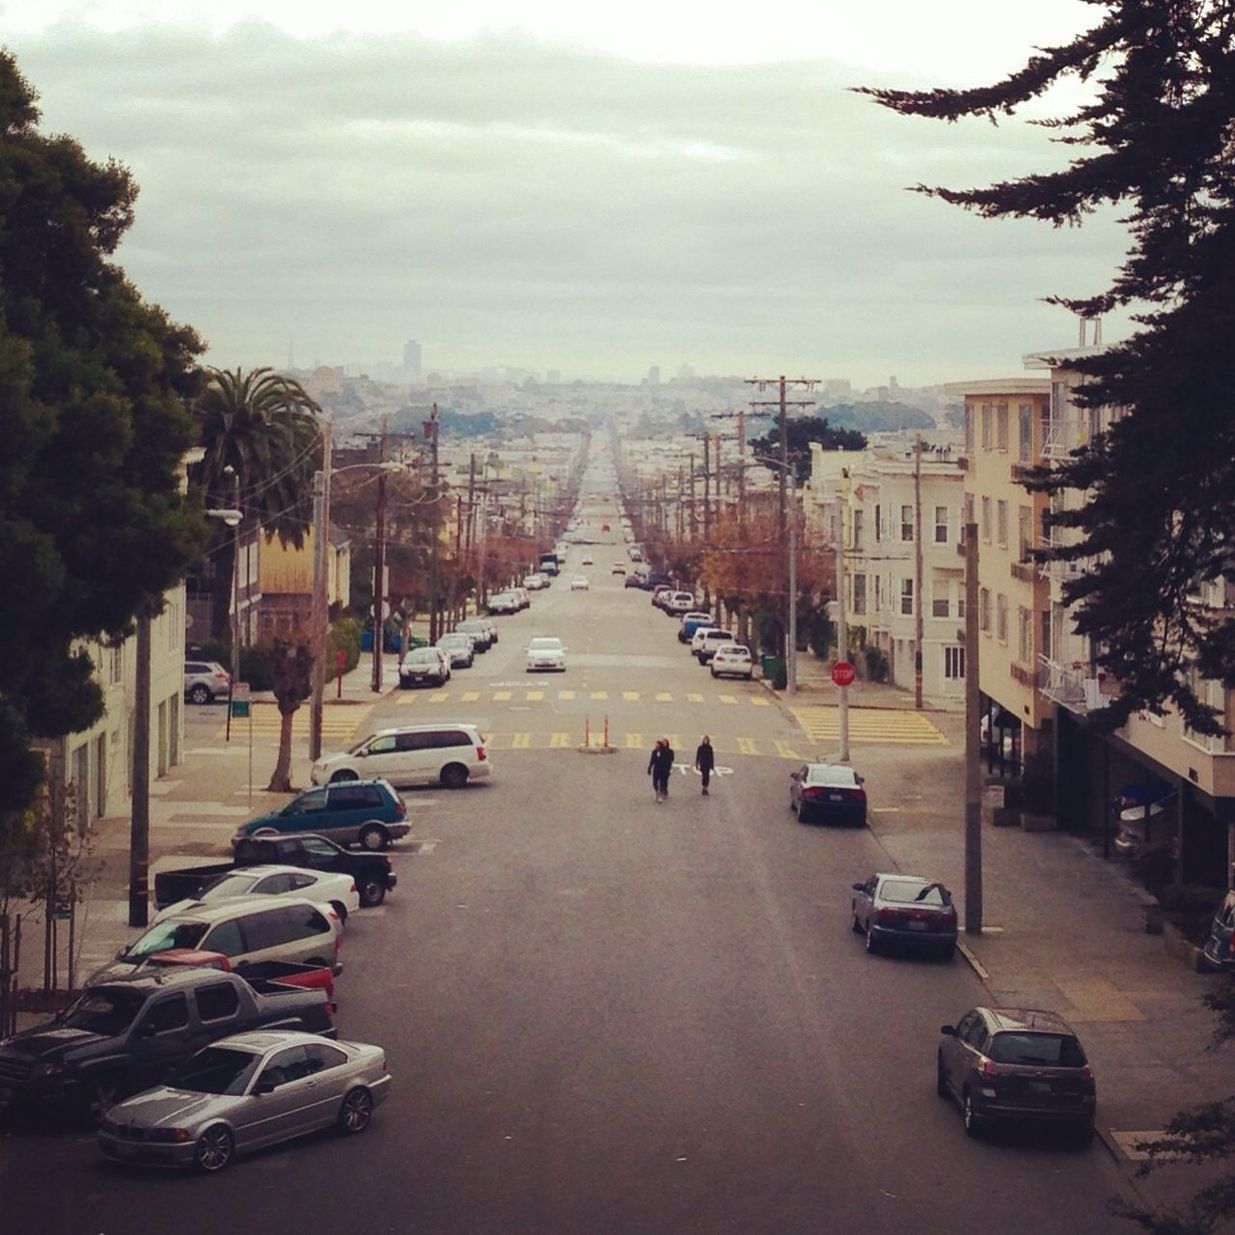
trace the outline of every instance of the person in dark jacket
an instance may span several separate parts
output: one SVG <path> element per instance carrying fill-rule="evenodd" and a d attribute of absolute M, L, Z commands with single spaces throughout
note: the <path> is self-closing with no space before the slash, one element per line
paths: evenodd
<path fill-rule="evenodd" d="M 675 754 L 666 737 L 657 740 L 649 761 L 648 771 L 652 778 L 656 801 L 661 802 L 667 798 L 669 776 L 673 767 Z"/>
<path fill-rule="evenodd" d="M 708 796 L 710 778 L 715 765 L 714 750 L 710 742 L 710 737 L 705 734 L 696 750 L 694 766 L 701 776 L 702 784 L 702 796 Z"/>

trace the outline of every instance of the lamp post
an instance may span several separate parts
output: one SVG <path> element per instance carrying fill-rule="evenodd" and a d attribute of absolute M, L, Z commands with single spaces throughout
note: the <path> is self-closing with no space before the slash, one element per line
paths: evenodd
<path fill-rule="evenodd" d="M 205 514 L 209 518 L 220 519 L 232 532 L 232 543 L 233 555 L 231 589 L 231 640 L 230 675 L 225 740 L 230 741 L 233 696 L 239 673 L 238 557 L 239 549 L 239 527 L 244 518 L 239 502 L 239 476 L 229 464 L 224 470 L 224 474 L 233 477 L 233 507 L 207 510 Z"/>

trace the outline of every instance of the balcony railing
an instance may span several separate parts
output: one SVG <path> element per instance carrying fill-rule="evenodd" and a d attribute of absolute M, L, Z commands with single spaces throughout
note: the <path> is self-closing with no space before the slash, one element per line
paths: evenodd
<path fill-rule="evenodd" d="M 1040 672 L 1039 688 L 1044 697 L 1079 714 L 1086 714 L 1109 705 L 1110 697 L 1114 692 L 1108 685 L 1104 677 L 1095 676 L 1089 666 L 1081 664 L 1065 665 L 1043 656 L 1039 658 Z"/>
<path fill-rule="evenodd" d="M 1040 686 L 1045 680 L 1045 671 L 1041 664 L 1034 666 L 1026 666 L 1019 663 L 1013 663 L 1010 668 L 1010 676 L 1020 684 L 1032 687 Z"/>

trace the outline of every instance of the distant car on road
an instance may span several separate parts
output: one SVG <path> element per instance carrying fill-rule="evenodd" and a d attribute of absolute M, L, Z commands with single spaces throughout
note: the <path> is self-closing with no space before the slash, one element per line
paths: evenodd
<path fill-rule="evenodd" d="M 790 806 L 801 823 L 813 818 L 831 822 L 838 822 L 860 827 L 866 824 L 867 799 L 863 778 L 848 766 L 822 763 L 802 764 L 790 774 Z"/>
<path fill-rule="evenodd" d="M 660 606 L 663 612 L 667 615 L 680 618 L 687 613 L 694 611 L 698 602 L 692 593 L 684 591 L 669 592 L 661 600 Z"/>
<path fill-rule="evenodd" d="M 594 559 L 590 554 L 584 556 L 581 561 L 581 565 L 586 566 L 590 566 L 594 565 Z"/>
<path fill-rule="evenodd" d="M 512 592 L 500 592 L 490 595 L 488 602 L 488 608 L 491 615 L 512 614 L 518 611 L 522 607 L 517 596 Z"/>
<path fill-rule="evenodd" d="M 436 646 L 449 656 L 452 668 L 469 668 L 474 664 L 475 646 L 470 636 L 460 631 L 443 635 L 438 640 Z"/>
<path fill-rule="evenodd" d="M 195 704 L 205 704 L 215 700 L 228 697 L 231 689 L 230 674 L 217 662 L 191 661 L 185 660 L 184 665 L 184 697 Z"/>
<path fill-rule="evenodd" d="M 611 574 L 626 576 L 626 564 L 623 562 L 613 562 L 611 569 Z"/>
<path fill-rule="evenodd" d="M 570 590 L 574 591 L 579 590 L 589 590 L 590 587 L 588 578 L 584 576 L 577 576 L 571 579 Z"/>
<path fill-rule="evenodd" d="M 403 655 L 399 667 L 400 686 L 406 690 L 418 685 L 442 685 L 451 678 L 450 657 L 439 647 L 422 647 L 412 649 Z"/>
<path fill-rule="evenodd" d="M 625 578 L 624 587 L 627 588 L 643 589 L 645 585 L 642 577 L 636 574 L 628 574 Z"/>
<path fill-rule="evenodd" d="M 724 643 L 718 647 L 712 657 L 710 668 L 711 676 L 715 678 L 726 676 L 744 677 L 749 681 L 753 676 L 753 659 L 750 649 L 744 645 L 735 643 Z"/>
<path fill-rule="evenodd" d="M 1036 1009 L 976 1007 L 954 1025 L 941 1026 L 942 1039 L 937 1050 L 937 1093 L 960 1103 L 967 1133 L 976 1137 L 989 1121 L 1055 1122 L 1067 1127 L 1082 1148 L 1092 1141 L 1096 1103 L 1096 1083 L 1084 1051 L 1073 1029 L 1055 1012 Z"/>
<path fill-rule="evenodd" d="M 526 652 L 526 666 L 528 672 L 547 670 L 564 672 L 566 667 L 565 662 L 565 648 L 558 637 L 534 637 L 529 642 Z"/>
<path fill-rule="evenodd" d="M 875 874 L 862 883 L 854 883 L 851 901 L 852 929 L 865 935 L 867 953 L 874 954 L 890 944 L 938 951 L 946 960 L 953 956 L 957 938 L 957 916 L 950 891 L 942 884 L 922 877 L 896 874 Z"/>
<path fill-rule="evenodd" d="M 492 632 L 493 628 L 487 619 L 473 618 L 460 621 L 455 625 L 455 632 L 468 635 L 473 641 L 475 651 L 479 653 L 487 652 L 494 640 Z"/>
<path fill-rule="evenodd" d="M 109 1109 L 98 1131 L 99 1150 L 113 1161 L 189 1167 L 211 1175 L 226 1168 L 237 1155 L 333 1126 L 346 1136 L 362 1133 L 369 1125 L 373 1111 L 388 1095 L 391 1083 L 383 1049 L 367 1044 L 327 1040 L 303 1032 L 267 1030 L 233 1035 L 219 1039 L 176 1069 L 165 1085 L 146 1091 Z"/>

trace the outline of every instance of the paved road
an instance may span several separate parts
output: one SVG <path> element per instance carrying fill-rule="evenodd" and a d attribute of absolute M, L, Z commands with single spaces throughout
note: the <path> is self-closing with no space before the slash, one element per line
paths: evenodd
<path fill-rule="evenodd" d="M 420 853 L 401 846 L 399 896 L 348 924 L 340 1032 L 386 1045 L 397 1090 L 365 1137 L 343 1143 L 330 1135 L 238 1163 L 224 1179 L 169 1178 L 101 1166 L 88 1137 L 21 1137 L 0 1144 L 0 1231 L 65 1235 L 214 1235 L 218 1232 L 423 1232 L 438 1235 L 784 1234 L 815 1231 L 1086 1232 L 1128 1229 L 1105 1212 L 1121 1177 L 1102 1149 L 1074 1152 L 1039 1134 L 967 1140 L 956 1111 L 933 1094 L 936 1029 L 982 999 L 982 987 L 965 964 L 868 957 L 847 924 L 849 882 L 888 865 L 877 834 L 955 811 L 956 749 L 942 720 L 939 743 L 857 747 L 854 755 L 870 777 L 873 830 L 843 831 L 798 826 L 786 808 L 790 756 L 814 750 L 800 726 L 747 683 L 718 687 L 675 643 L 672 624 L 606 572 L 614 551 L 598 553 L 591 592 L 569 594 L 560 582 L 527 613 L 504 622 L 502 643 L 453 682 L 448 700 L 397 694 L 365 714 L 363 723 L 432 714 L 479 721 L 498 737 L 493 782 L 456 793 L 413 791 Z M 705 800 L 692 773 L 675 775 L 666 804 L 653 803 L 644 748 L 656 735 L 672 734 L 684 762 L 707 730 L 732 769 Z M 529 633 L 561 633 L 568 646 L 569 672 L 546 683 L 521 672 L 520 647 Z M 513 734 L 579 734 L 607 712 L 622 749 L 608 756 L 513 739 Z"/>

